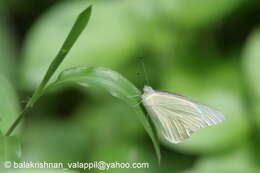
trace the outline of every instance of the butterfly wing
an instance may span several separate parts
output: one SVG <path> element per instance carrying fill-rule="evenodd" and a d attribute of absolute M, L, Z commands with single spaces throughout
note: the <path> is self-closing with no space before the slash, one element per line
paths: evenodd
<path fill-rule="evenodd" d="M 200 128 L 205 128 L 203 127 L 211 126 L 223 121 L 225 119 L 222 113 L 206 105 L 195 102 L 185 97 L 173 94 L 158 91 L 143 99 L 144 106 L 150 114 L 155 125 L 161 135 L 165 137 L 169 142 L 174 143 L 178 143 L 187 138 L 195 131 Z"/>

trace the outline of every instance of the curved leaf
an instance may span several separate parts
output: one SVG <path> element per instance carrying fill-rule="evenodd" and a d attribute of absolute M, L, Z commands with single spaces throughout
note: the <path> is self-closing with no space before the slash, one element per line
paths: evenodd
<path fill-rule="evenodd" d="M 143 108 L 140 106 L 140 102 L 141 92 L 130 82 L 118 73 L 109 69 L 98 67 L 97 68 L 93 67 L 88 68 L 86 67 L 76 67 L 64 71 L 59 75 L 56 81 L 50 84 L 47 88 L 48 89 L 63 85 L 70 83 L 75 83 L 85 87 L 92 86 L 96 86 L 101 87 L 108 91 L 111 95 L 125 102 L 134 109 L 145 129 L 151 138 L 155 148 L 158 159 L 160 162 L 160 151 L 158 141 L 152 125 L 149 118 L 146 115 Z"/>

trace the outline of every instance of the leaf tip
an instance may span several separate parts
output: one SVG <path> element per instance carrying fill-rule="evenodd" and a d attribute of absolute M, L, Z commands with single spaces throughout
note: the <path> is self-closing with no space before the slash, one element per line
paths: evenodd
<path fill-rule="evenodd" d="M 82 11 L 80 15 L 86 16 L 90 16 L 90 15 L 92 11 L 92 5 L 88 6 L 84 11 Z"/>

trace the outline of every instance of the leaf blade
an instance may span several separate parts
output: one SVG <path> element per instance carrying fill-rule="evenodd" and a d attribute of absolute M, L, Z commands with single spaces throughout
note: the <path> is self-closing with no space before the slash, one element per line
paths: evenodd
<path fill-rule="evenodd" d="M 20 122 L 21 120 L 29 110 L 29 109 L 33 107 L 34 103 L 44 94 L 44 90 L 49 81 L 66 56 L 69 52 L 72 47 L 87 25 L 91 16 L 92 6 L 87 7 L 84 11 L 80 13 L 70 32 L 67 37 L 57 55 L 51 63 L 43 79 L 31 98 L 30 98 L 23 111 L 10 127 L 6 133 L 5 136 L 10 136 L 13 131 L 17 126 Z"/>
<path fill-rule="evenodd" d="M 161 159 L 160 149 L 156 133 L 150 120 L 146 115 L 145 111 L 141 105 L 140 107 L 140 101 L 141 93 L 133 84 L 118 73 L 109 69 L 104 68 L 100 67 L 76 67 L 64 71 L 58 76 L 57 80 L 49 85 L 46 89 L 49 90 L 56 87 L 70 83 L 75 84 L 75 83 L 85 87 L 92 86 L 96 86 L 101 87 L 108 91 L 111 95 L 123 101 L 133 108 L 142 124 L 152 141 L 155 149 L 159 163 Z"/>
<path fill-rule="evenodd" d="M 91 16 L 92 6 L 90 6 L 87 8 L 82 12 L 79 15 L 71 30 L 61 48 L 58 53 L 54 59 L 51 63 L 41 83 L 37 89 L 34 93 L 32 97 L 29 101 L 27 105 L 27 107 L 33 106 L 33 105 L 43 93 L 43 91 L 46 85 L 49 81 L 52 76 L 65 58 L 83 31 L 87 25 Z"/>

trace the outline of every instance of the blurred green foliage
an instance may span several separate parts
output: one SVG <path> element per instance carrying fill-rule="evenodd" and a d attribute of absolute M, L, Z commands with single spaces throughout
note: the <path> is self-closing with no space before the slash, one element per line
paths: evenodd
<path fill-rule="evenodd" d="M 68 68 L 78 66 L 103 66 L 119 72 L 141 89 L 145 83 L 143 71 L 140 64 L 140 59 L 144 61 L 150 83 L 155 89 L 168 91 L 181 94 L 203 103 L 216 107 L 224 113 L 228 120 L 216 126 L 200 130 L 185 142 L 176 145 L 162 144 L 162 162 L 160 168 L 157 163 L 152 144 L 141 126 L 133 110 L 123 103 L 111 97 L 101 89 L 69 86 L 53 90 L 43 97 L 26 119 L 20 137 L 22 141 L 22 160 L 63 162 L 78 161 L 86 162 L 96 160 L 112 161 L 149 162 L 152 168 L 131 170 L 123 169 L 116 170 L 112 169 L 108 172 L 148 172 L 205 173 L 230 172 L 242 173 L 246 172 L 255 173 L 260 171 L 259 163 L 260 159 L 260 138 L 259 134 L 260 130 L 260 77 L 260 44 L 259 19 L 260 3 L 256 0 L 249 1 L 237 0 L 221 0 L 217 1 L 193 0 L 124 0 L 68 1 L 62 0 L 50 1 L 39 1 L 29 0 L 25 1 L 11 0 L 1 1 L 0 16 L 0 128 L 2 132 L 6 132 L 6 121 L 11 122 L 16 117 L 20 110 L 20 106 L 39 84 L 50 63 L 65 39 L 76 17 L 80 11 L 90 4 L 95 5 L 89 26 L 80 38 L 56 74 Z M 59 173 L 57 170 L 31 170 L 35 172 Z M 8 172 L 22 172 L 22 170 L 4 170 Z M 0 148 L 0 159 L 3 155 L 3 148 Z M 1 134 L 0 143 L 4 141 Z M 74 172 L 84 172 L 79 169 Z"/>
<path fill-rule="evenodd" d="M 21 144 L 19 140 L 16 136 L 12 136 L 8 137 L 2 135 L 4 134 L 0 133 L 0 162 L 3 163 L 8 160 L 12 160 L 17 162 L 20 161 L 21 155 L 22 153 Z M 1 163 L 0 169 L 4 167 L 3 166 Z"/>
<path fill-rule="evenodd" d="M 164 7 L 163 9 L 167 14 L 168 16 L 172 18 L 176 24 L 177 25 L 181 27 L 186 27 L 194 29 L 202 27 L 206 25 L 211 25 L 220 20 L 225 16 L 229 14 L 241 5 L 242 5 L 246 2 L 243 0 L 222 0 L 211 2 L 213 1 L 199 0 L 193 1 L 189 0 L 185 1 L 179 0 L 170 1 L 172 0 L 162 0 L 162 6 Z"/>
<path fill-rule="evenodd" d="M 1 82 L 0 91 L 0 95 L 2 100 L 3 100 L 2 104 L 0 104 L 0 129 L 3 134 L 5 134 L 10 126 L 13 122 L 18 116 L 20 112 L 20 107 L 19 103 L 18 98 L 12 85 L 9 81 L 0 75 L 0 84 Z"/>

